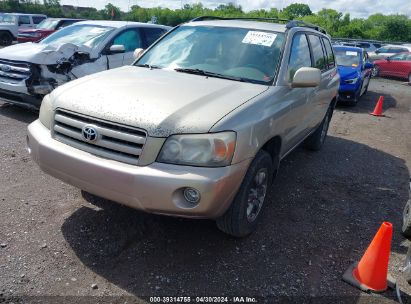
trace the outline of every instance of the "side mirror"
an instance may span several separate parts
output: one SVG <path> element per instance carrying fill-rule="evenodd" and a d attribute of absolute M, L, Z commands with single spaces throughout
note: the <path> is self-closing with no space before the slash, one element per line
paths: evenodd
<path fill-rule="evenodd" d="M 298 69 L 295 74 L 292 82 L 291 85 L 292 88 L 299 88 L 316 87 L 320 85 L 321 79 L 321 72 L 320 70 L 316 68 L 307 67 L 303 67 L 299 69 Z"/>
<path fill-rule="evenodd" d="M 391 61 L 391 58 L 389 57 L 384 58 L 387 60 L 385 61 Z"/>
<path fill-rule="evenodd" d="M 372 63 L 368 62 L 366 62 L 364 66 L 364 69 L 373 69 L 374 67 L 374 65 Z"/>
<path fill-rule="evenodd" d="M 125 53 L 125 49 L 124 45 L 112 45 L 109 49 L 109 53 L 112 54 L 114 54 Z"/>
<path fill-rule="evenodd" d="M 139 59 L 144 52 L 144 49 L 140 48 L 138 48 L 134 51 L 133 56 L 135 60 Z"/>

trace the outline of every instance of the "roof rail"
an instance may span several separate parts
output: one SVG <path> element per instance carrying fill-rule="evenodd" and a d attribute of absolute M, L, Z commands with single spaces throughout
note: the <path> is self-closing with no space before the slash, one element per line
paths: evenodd
<path fill-rule="evenodd" d="M 327 32 L 322 28 L 316 25 L 299 20 L 292 20 L 287 23 L 286 28 L 291 29 L 289 28 L 298 27 L 305 27 L 313 29 L 320 32 L 324 34 L 327 34 Z"/>
<path fill-rule="evenodd" d="M 328 33 L 322 28 L 316 25 L 305 22 L 301 20 L 292 20 L 277 18 L 270 18 L 248 17 L 228 17 L 208 16 L 200 16 L 189 21 L 192 22 L 211 20 L 241 20 L 260 21 L 281 22 L 285 22 L 286 24 L 286 28 L 289 29 L 295 27 L 305 27 L 313 29 L 320 32 L 324 34 Z"/>
<path fill-rule="evenodd" d="M 258 21 L 262 21 L 281 22 L 287 22 L 291 21 L 287 19 L 275 18 L 269 18 L 249 17 L 226 17 L 208 16 L 200 16 L 189 21 L 192 22 L 200 21 L 213 20 L 243 20 Z"/>

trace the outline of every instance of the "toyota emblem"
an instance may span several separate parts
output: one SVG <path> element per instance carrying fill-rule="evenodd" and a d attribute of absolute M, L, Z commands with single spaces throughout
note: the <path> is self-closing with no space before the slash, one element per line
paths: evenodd
<path fill-rule="evenodd" d="M 96 129 L 95 126 L 87 125 L 82 128 L 82 134 L 83 138 L 87 141 L 92 142 L 96 141 L 98 138 L 98 134 Z"/>
<path fill-rule="evenodd" d="M 12 68 L 8 65 L 3 65 L 5 64 L 1 65 L 0 64 L 0 69 L 4 72 L 9 72 L 11 69 Z"/>

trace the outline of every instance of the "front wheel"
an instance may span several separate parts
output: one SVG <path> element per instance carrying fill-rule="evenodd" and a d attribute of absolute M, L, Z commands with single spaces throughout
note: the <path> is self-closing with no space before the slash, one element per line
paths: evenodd
<path fill-rule="evenodd" d="M 7 32 L 1 32 L 0 35 L 0 45 L 4 46 L 8 46 L 12 44 L 13 40 L 13 37 Z"/>
<path fill-rule="evenodd" d="M 261 216 L 261 212 L 267 193 L 268 188 L 272 181 L 274 168 L 271 156 L 266 151 L 260 150 L 252 162 L 234 199 L 231 205 L 224 215 L 217 220 L 217 227 L 224 232 L 235 237 L 245 237 L 255 230 L 258 218 Z"/>
<path fill-rule="evenodd" d="M 372 70 L 372 77 L 378 77 L 380 73 L 380 69 L 378 65 L 375 65 Z"/>

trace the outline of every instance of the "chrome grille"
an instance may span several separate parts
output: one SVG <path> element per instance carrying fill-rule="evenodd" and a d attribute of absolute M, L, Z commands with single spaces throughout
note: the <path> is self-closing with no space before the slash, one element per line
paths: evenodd
<path fill-rule="evenodd" d="M 106 158 L 130 164 L 137 164 L 147 137 L 146 133 L 142 130 L 105 121 L 82 115 L 64 110 L 58 109 L 55 114 L 52 135 L 54 139 L 81 150 Z M 84 132 L 84 128 L 91 128 L 95 131 L 96 135 L 94 140 L 86 139 Z"/>
<path fill-rule="evenodd" d="M 12 61 L 11 61 L 0 59 L 0 81 L 10 83 L 16 83 L 29 79 L 32 73 L 31 74 L 30 64 L 22 62 Z"/>

